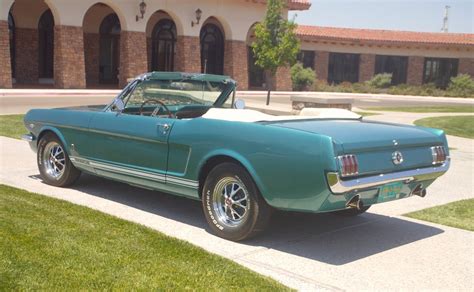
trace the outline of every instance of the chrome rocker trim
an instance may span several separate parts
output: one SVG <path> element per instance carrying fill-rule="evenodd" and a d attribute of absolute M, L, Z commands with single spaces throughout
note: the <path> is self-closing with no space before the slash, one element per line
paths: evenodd
<path fill-rule="evenodd" d="M 21 140 L 29 142 L 35 141 L 37 139 L 31 134 L 24 134 L 23 136 L 22 134 Z"/>
<path fill-rule="evenodd" d="M 341 180 L 339 173 L 335 172 L 331 172 L 327 173 L 327 179 L 331 192 L 335 194 L 347 193 L 348 192 L 375 187 L 385 184 L 395 182 L 403 182 L 407 184 L 414 181 L 432 179 L 436 178 L 440 176 L 450 168 L 450 157 L 447 157 L 445 162 L 439 166 L 430 167 L 384 174 L 356 179 L 346 180 Z"/>

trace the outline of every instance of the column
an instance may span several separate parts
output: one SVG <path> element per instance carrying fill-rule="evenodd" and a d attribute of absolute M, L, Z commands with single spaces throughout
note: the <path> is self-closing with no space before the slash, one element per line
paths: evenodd
<path fill-rule="evenodd" d="M 120 37 L 120 58 L 119 81 L 119 86 L 124 87 L 128 83 L 127 80 L 135 77 L 139 75 L 147 72 L 148 66 L 146 42 L 146 36 L 145 32 L 122 31 Z"/>
<path fill-rule="evenodd" d="M 84 49 L 83 32 L 82 27 L 70 26 L 59 26 L 55 26 L 54 57 L 54 82 L 56 88 L 86 88 L 85 69 Z"/>
<path fill-rule="evenodd" d="M 369 80 L 374 76 L 375 68 L 375 55 L 373 54 L 362 54 L 360 55 L 359 74 L 359 82 L 364 82 Z"/>
<path fill-rule="evenodd" d="M 176 71 L 186 72 L 193 73 L 197 73 L 201 72 L 200 46 L 200 41 L 198 37 L 186 36 L 177 36 L 176 54 L 175 63 Z"/>
<path fill-rule="evenodd" d="M 424 57 L 415 56 L 410 56 L 408 60 L 408 68 L 407 79 L 407 83 L 411 85 L 420 85 L 424 82 L 423 81 Z"/>
<path fill-rule="evenodd" d="M 225 43 L 225 47 L 224 54 L 225 52 L 224 63 L 224 74 L 228 75 L 232 78 L 237 81 L 239 90 L 247 90 L 249 85 L 248 84 L 248 65 L 247 46 L 244 41 L 228 40 Z"/>
<path fill-rule="evenodd" d="M 10 44 L 9 35 L 8 22 L 1 19 L 0 24 L 0 64 L 2 64 L 0 67 L 0 88 L 11 88 L 12 86 L 11 60 L 10 57 Z"/>

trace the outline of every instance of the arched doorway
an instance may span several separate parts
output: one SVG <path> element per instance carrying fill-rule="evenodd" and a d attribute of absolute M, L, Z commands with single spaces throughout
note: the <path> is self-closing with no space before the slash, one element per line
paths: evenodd
<path fill-rule="evenodd" d="M 120 59 L 120 53 L 119 49 L 120 45 L 120 40 L 121 26 L 118 17 L 115 13 L 111 13 L 102 20 L 99 31 L 100 37 L 99 62 L 99 82 L 105 84 L 118 84 L 119 65 Z"/>
<path fill-rule="evenodd" d="M 11 68 L 12 78 L 15 78 L 15 24 L 13 16 L 11 12 L 11 10 L 8 15 L 8 22 L 9 36 L 10 54 Z"/>
<path fill-rule="evenodd" d="M 255 23 L 250 29 L 247 36 L 247 47 L 248 69 L 248 81 L 249 89 L 261 89 L 265 88 L 265 73 L 263 69 L 255 64 L 256 57 L 253 51 L 252 45 L 255 40 Z"/>
<path fill-rule="evenodd" d="M 38 23 L 38 61 L 39 69 L 38 71 L 40 80 L 43 79 L 52 79 L 54 75 L 54 19 L 50 9 L 47 9 L 41 16 Z"/>
<path fill-rule="evenodd" d="M 152 34 L 152 41 L 151 64 L 151 71 L 174 71 L 174 60 L 176 41 L 177 37 L 175 24 L 172 20 L 168 19 L 162 19 L 158 21 L 154 27 Z"/>
<path fill-rule="evenodd" d="M 201 55 L 201 73 L 216 74 L 222 75 L 224 70 L 224 36 L 221 29 L 216 25 L 212 23 L 208 23 L 203 26 L 200 33 Z"/>

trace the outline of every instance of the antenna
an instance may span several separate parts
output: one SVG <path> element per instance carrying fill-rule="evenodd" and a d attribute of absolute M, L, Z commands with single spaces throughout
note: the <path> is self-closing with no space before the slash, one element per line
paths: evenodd
<path fill-rule="evenodd" d="M 447 33 L 449 29 L 448 26 L 450 25 L 448 24 L 449 18 L 449 12 L 450 6 L 446 5 L 445 8 L 445 14 L 443 20 L 443 25 L 441 29 L 441 32 Z"/>

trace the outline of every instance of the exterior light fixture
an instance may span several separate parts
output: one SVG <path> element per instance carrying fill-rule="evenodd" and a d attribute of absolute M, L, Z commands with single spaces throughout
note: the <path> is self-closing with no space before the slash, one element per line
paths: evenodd
<path fill-rule="evenodd" d="M 142 0 L 140 4 L 139 5 L 139 10 L 140 16 L 138 15 L 136 15 L 136 20 L 138 23 L 139 19 L 143 19 L 144 17 L 144 15 L 146 11 L 146 6 L 147 6 L 145 2 L 143 1 L 145 0 Z"/>
<path fill-rule="evenodd" d="M 200 22 L 202 14 L 202 12 L 199 8 L 195 11 L 196 21 L 197 22 L 192 21 L 191 24 L 193 28 L 195 26 L 193 25 L 198 25 Z"/>

